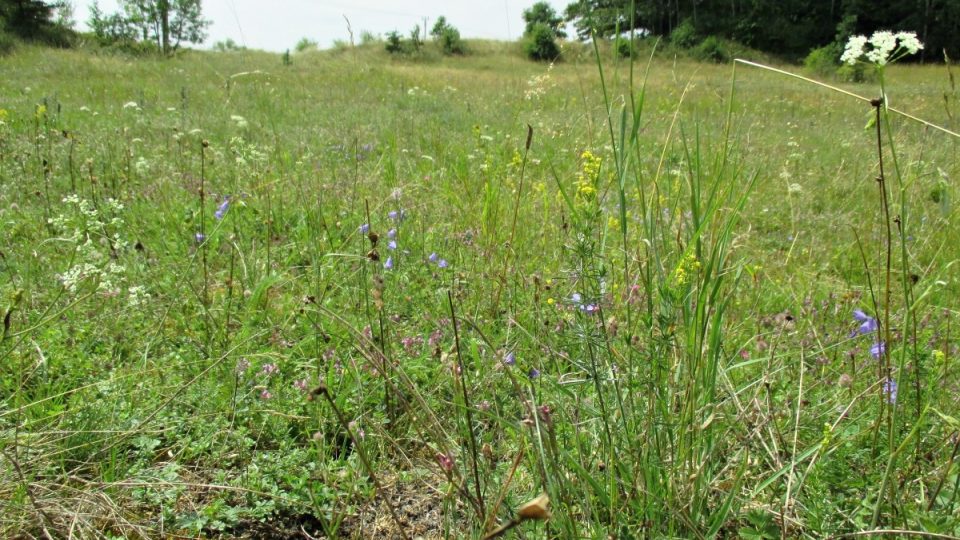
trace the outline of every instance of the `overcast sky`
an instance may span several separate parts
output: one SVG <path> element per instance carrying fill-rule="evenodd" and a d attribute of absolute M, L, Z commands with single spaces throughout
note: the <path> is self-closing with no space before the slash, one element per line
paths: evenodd
<path fill-rule="evenodd" d="M 536 0 L 245 0 L 203 0 L 203 15 L 212 21 L 207 42 L 202 46 L 209 48 L 215 42 L 229 38 L 248 47 L 279 52 L 293 47 L 300 38 L 307 37 L 320 43 L 321 47 L 328 47 L 337 39 L 347 41 L 349 37 L 344 16 L 348 17 L 357 41 L 363 29 L 380 35 L 396 29 L 405 35 L 416 24 L 422 25 L 425 16 L 430 27 L 441 14 L 467 38 L 517 39 L 523 30 L 522 11 L 534 4 Z M 72 0 L 78 26 L 84 29 L 93 0 Z M 117 0 L 99 0 L 100 7 L 106 14 L 117 10 Z M 570 0 L 547 0 L 561 14 Z"/>

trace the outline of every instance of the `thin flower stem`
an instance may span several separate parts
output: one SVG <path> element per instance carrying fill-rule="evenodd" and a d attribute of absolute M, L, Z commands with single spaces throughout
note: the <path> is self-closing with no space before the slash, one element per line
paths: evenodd
<path fill-rule="evenodd" d="M 486 512 L 481 487 L 478 463 L 478 450 L 472 417 L 471 407 L 468 395 L 466 377 L 466 372 L 461 352 L 458 326 L 452 293 L 448 289 L 447 293 L 453 328 L 456 348 L 459 373 L 457 379 L 461 387 L 463 398 L 472 460 L 471 462 L 474 476 L 476 497 L 480 513 L 479 519 L 484 519 Z"/>
<path fill-rule="evenodd" d="M 734 59 L 734 62 L 770 71 L 798 79 L 854 98 L 869 103 L 873 101 L 871 98 L 865 97 L 843 89 L 806 77 L 793 73 L 761 64 L 741 59 Z M 955 132 L 900 110 L 890 107 L 886 107 L 887 111 L 894 113 L 929 127 L 940 131 L 956 138 L 960 138 L 960 133 Z"/>
<path fill-rule="evenodd" d="M 322 383 L 315 392 L 323 396 L 333 410 L 342 429 L 346 431 L 354 445 L 354 448 L 376 489 L 377 494 L 381 497 L 388 508 L 391 516 L 398 528 L 404 540 L 409 540 L 410 538 L 403 523 L 399 518 L 393 505 L 387 496 L 382 485 L 378 479 L 372 466 L 365 452 L 353 432 L 350 428 L 349 423 L 343 413 L 336 404 L 326 385 Z"/>

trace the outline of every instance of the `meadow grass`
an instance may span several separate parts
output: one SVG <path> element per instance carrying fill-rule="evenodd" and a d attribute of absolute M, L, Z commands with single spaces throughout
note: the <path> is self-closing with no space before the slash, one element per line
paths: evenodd
<path fill-rule="evenodd" d="M 761 69 L 697 63 L 664 52 L 631 64 L 605 50 L 569 45 L 565 61 L 550 65 L 526 62 L 516 44 L 472 41 L 466 57 L 395 59 L 376 47 L 302 53 L 285 66 L 277 54 L 188 52 L 168 60 L 25 47 L 0 61 L 0 219 L 0 309 L 5 321 L 0 350 L 0 535 L 30 537 L 486 537 L 494 534 L 570 538 L 843 537 L 873 531 L 960 535 L 956 353 L 958 227 L 954 215 L 957 140 L 894 115 L 881 133 L 891 217 L 880 206 L 875 108 L 835 92 Z M 957 94 L 947 67 L 892 66 L 884 81 L 892 106 L 956 131 Z M 860 333 L 854 310 L 884 327 Z M 866 97 L 879 96 L 879 86 L 843 86 Z M 886 354 L 870 354 L 877 340 L 887 342 Z"/>

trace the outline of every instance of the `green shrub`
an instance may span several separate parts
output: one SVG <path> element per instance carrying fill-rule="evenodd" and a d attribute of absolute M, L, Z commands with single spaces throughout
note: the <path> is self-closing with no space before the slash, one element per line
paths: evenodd
<path fill-rule="evenodd" d="M 241 51 L 247 48 L 240 45 L 231 38 L 227 38 L 227 39 L 215 42 L 213 46 L 213 50 L 220 52 L 226 52 Z"/>
<path fill-rule="evenodd" d="M 440 46 L 442 52 L 447 55 L 462 54 L 466 53 L 466 48 L 459 31 L 453 26 L 446 21 L 445 17 L 441 16 L 431 30 L 430 34 Z"/>
<path fill-rule="evenodd" d="M 839 67 L 836 72 L 837 77 L 840 81 L 857 83 L 870 82 L 874 80 L 873 72 L 867 70 L 867 65 L 863 63 L 858 63 L 853 65 L 844 64 Z"/>
<path fill-rule="evenodd" d="M 423 43 L 421 36 L 421 30 L 418 24 L 410 31 L 410 37 L 405 46 L 406 52 L 411 53 L 417 53 L 421 50 Z"/>
<path fill-rule="evenodd" d="M 707 36 L 693 51 L 693 55 L 697 60 L 719 63 L 725 63 L 731 61 L 731 56 L 726 46 L 722 40 L 715 36 Z"/>
<path fill-rule="evenodd" d="M 310 39 L 306 37 L 302 37 L 297 43 L 295 47 L 295 51 L 299 53 L 309 50 L 315 50 L 319 48 L 318 42 Z"/>
<path fill-rule="evenodd" d="M 403 52 L 403 44 L 402 39 L 397 31 L 393 31 L 386 34 L 385 50 L 392 54 L 397 54 Z"/>
<path fill-rule="evenodd" d="M 552 28 L 545 24 L 538 23 L 533 25 L 525 38 L 524 49 L 528 57 L 537 61 L 552 61 L 558 58 L 560 54 L 560 49 L 556 42 L 556 37 Z"/>
<path fill-rule="evenodd" d="M 693 48 L 697 44 L 699 37 L 693 24 L 689 19 L 685 19 L 670 33 L 670 42 L 673 46 L 684 49 L 688 49 Z"/>
<path fill-rule="evenodd" d="M 811 74 L 822 77 L 835 77 L 840 66 L 839 61 L 840 52 L 839 47 L 835 42 L 828 45 L 811 50 L 804 60 L 805 69 Z"/>
<path fill-rule="evenodd" d="M 614 49 L 616 52 L 618 57 L 623 58 L 628 58 L 632 56 L 634 47 L 632 47 L 630 39 L 623 37 L 617 37 L 614 41 Z"/>
<path fill-rule="evenodd" d="M 461 55 L 466 53 L 466 47 L 457 28 L 449 27 L 440 35 L 440 43 L 442 52 L 448 55 Z"/>

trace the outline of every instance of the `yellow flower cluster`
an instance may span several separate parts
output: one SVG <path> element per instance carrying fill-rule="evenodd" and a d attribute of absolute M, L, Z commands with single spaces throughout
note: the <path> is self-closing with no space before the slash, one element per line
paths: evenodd
<path fill-rule="evenodd" d="M 671 284 L 677 288 L 682 287 L 689 283 L 691 274 L 696 275 L 699 271 L 701 265 L 694 254 L 688 252 L 680 261 L 674 270 L 671 277 Z"/>
<path fill-rule="evenodd" d="M 577 188 L 576 194 L 579 199 L 588 199 L 596 195 L 597 191 L 596 185 L 599 175 L 602 159 L 586 149 L 581 155 L 581 168 L 577 176 L 576 186 Z"/>
<path fill-rule="evenodd" d="M 510 163 L 510 167 L 514 169 L 519 170 L 523 163 L 523 157 L 518 149 L 514 149 L 513 155 Z"/>

